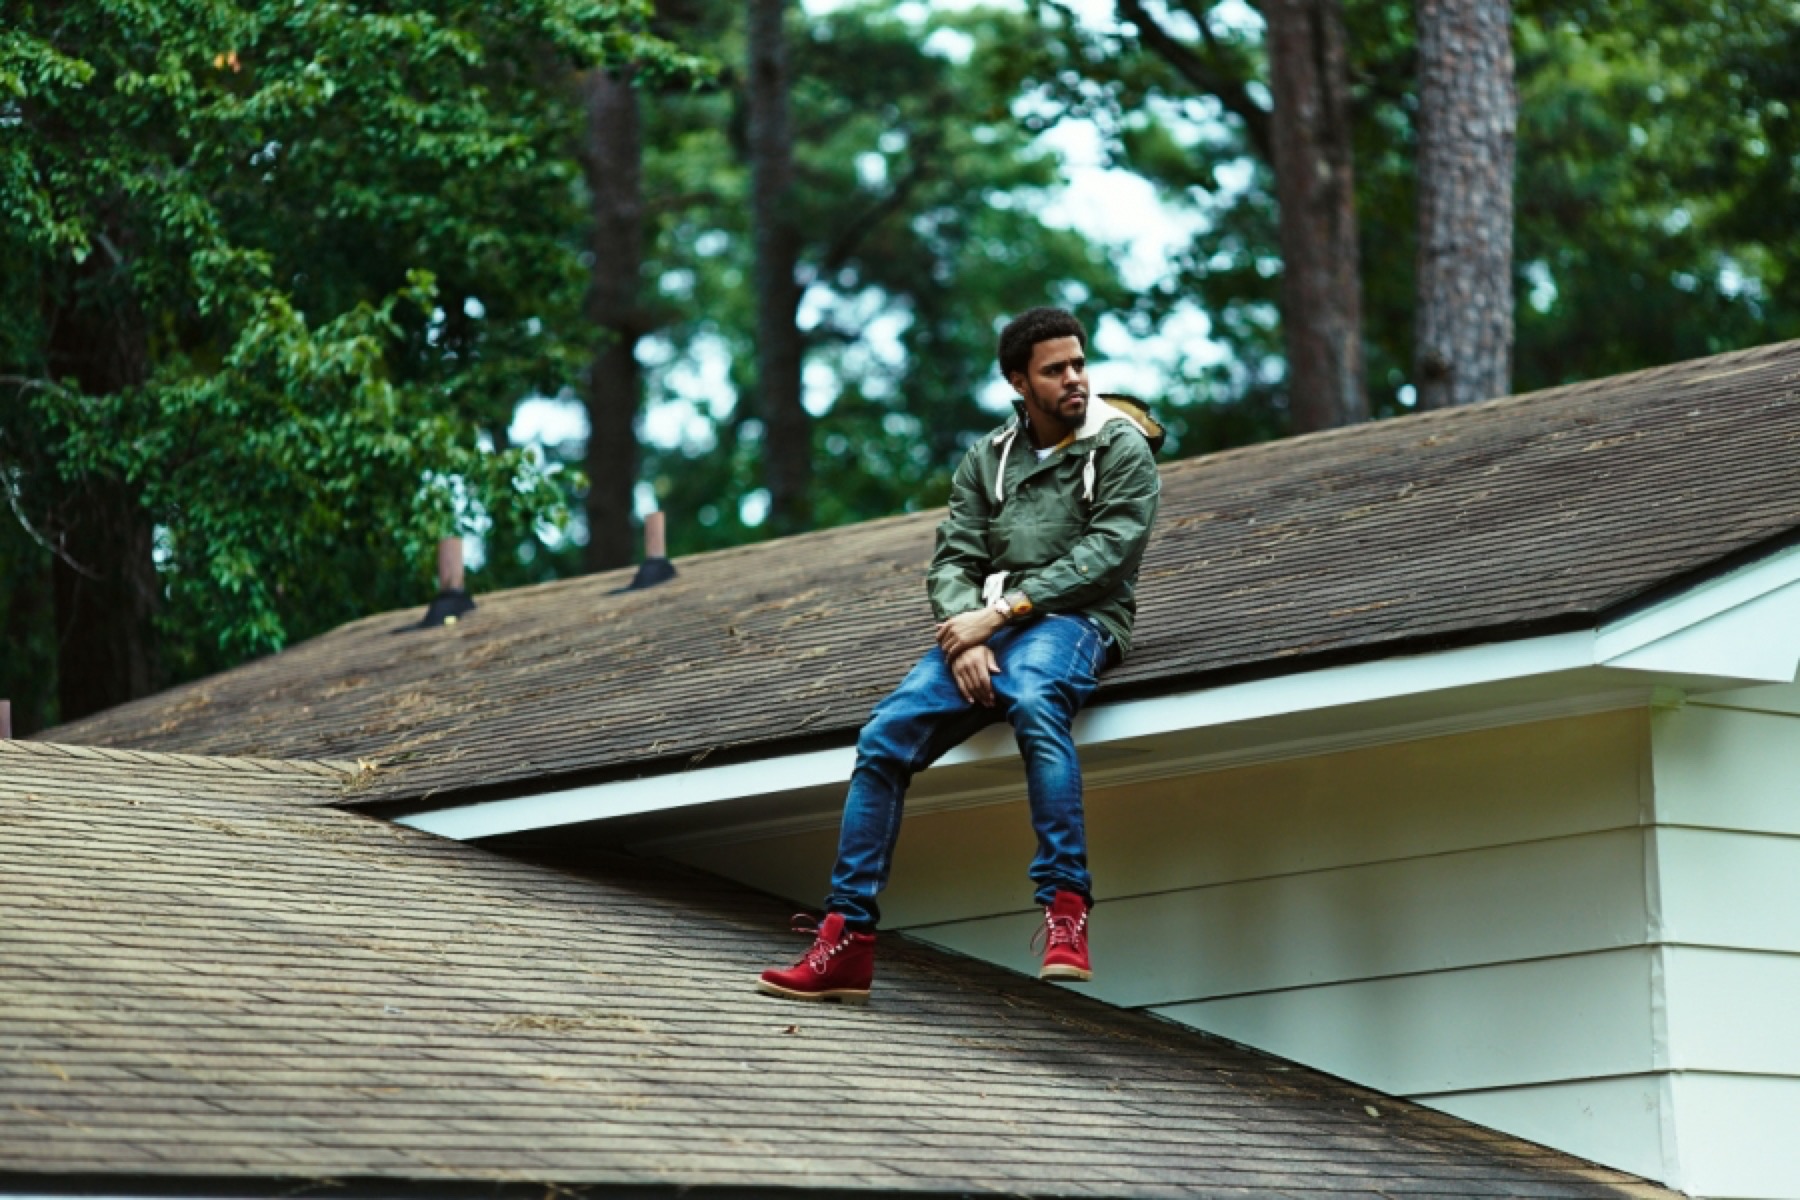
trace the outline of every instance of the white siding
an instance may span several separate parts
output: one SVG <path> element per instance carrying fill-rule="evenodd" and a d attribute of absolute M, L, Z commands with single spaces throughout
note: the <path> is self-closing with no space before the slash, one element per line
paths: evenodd
<path fill-rule="evenodd" d="M 1089 794 L 1090 854 L 1101 904 L 1094 916 L 1095 993 L 1396 1093 L 1494 1106 L 1493 1125 L 1524 1133 L 1507 1103 L 1469 1097 L 1582 1082 L 1641 1079 L 1658 1067 L 1648 929 L 1649 718 L 1635 709 L 1255 765 Z M 907 821 L 891 886 L 882 900 L 889 928 L 1023 971 L 1035 968 L 1029 941 L 1040 920 L 1024 872 L 1034 845 L 1022 797 L 988 807 L 931 813 Z M 836 836 L 823 830 L 684 852 L 687 861 L 809 904 L 820 902 Z M 1605 1137 L 1630 1143 L 1634 1166 L 1658 1158 L 1660 1141 L 1644 1146 L 1635 1110 Z M 1597 1097 L 1635 1096 L 1635 1082 L 1592 1090 Z"/>
<path fill-rule="evenodd" d="M 1097 894 L 1109 909 L 1122 898 L 1638 827 L 1645 802 L 1640 779 L 1647 748 L 1642 713 L 1610 713 L 1219 771 L 1088 794 L 1087 817 Z M 895 929 L 1032 910 L 1026 871 L 1034 846 L 1020 783 L 1014 800 L 989 806 L 925 814 L 905 821 L 890 887 L 882 898 L 886 925 Z M 822 902 L 835 846 L 835 830 L 819 830 L 681 850 L 682 860 L 810 905 Z"/>
<path fill-rule="evenodd" d="M 1747 688 L 1709 694 L 1696 703 L 1709 707 L 1727 707 L 1800 716 L 1800 683 L 1787 684 Z"/>
<path fill-rule="evenodd" d="M 1407 1096 L 1501 1088 L 1646 1073 L 1655 1067 L 1651 1004 L 1652 950 L 1641 948 L 1258 994 L 1159 1008 L 1160 1013 L 1243 1043 L 1271 1048 L 1286 1056 L 1384 1091 Z"/>
<path fill-rule="evenodd" d="M 1675 1070 L 1724 1073 L 1747 1076 L 1768 1075 L 1800 1081 L 1800 956 L 1693 947 L 1669 947 L 1665 952 L 1668 1022 L 1668 1061 Z M 1800 1142 L 1799 1123 L 1794 1128 Z"/>
<path fill-rule="evenodd" d="M 1800 687 L 1746 689 L 1676 710 L 1626 710 L 1247 766 L 1089 793 L 1090 853 L 1101 905 L 1094 915 L 1095 993 L 1705 1196 L 1800 1200 L 1800 1154 L 1783 1139 L 1800 1125 L 1800 943 Z M 984 807 L 932 812 L 907 820 L 885 909 L 887 927 L 1026 972 L 1035 964 L 1028 943 L 1040 920 L 1024 872 L 1034 846 L 1021 789 L 1010 799 Z M 684 860 L 812 906 L 823 898 L 836 831 L 817 830 L 681 850 Z"/>
<path fill-rule="evenodd" d="M 1643 944 L 1645 926 L 1643 833 L 1630 829 L 1268 877 L 1108 900 L 1094 913 L 1094 956 L 1106 999 L 1129 1006 L 1170 1005 L 1197 998 L 1240 995 L 1574 954 Z M 1039 918 L 1035 911 L 910 928 L 914 936 L 1023 970 L 1032 965 L 1028 944 Z"/>
<path fill-rule="evenodd" d="M 1661 826 L 1655 832 L 1660 871 L 1663 938 L 1666 942 L 1793 953 L 1800 950 L 1800 837 Z M 1800 736 L 1799 719 L 1794 730 Z"/>
<path fill-rule="evenodd" d="M 1693 1194 L 1719 1200 L 1790 1200 L 1800 1192 L 1800 1080 L 1789 1077 L 1739 1076 L 1695 1072 L 1673 1075 L 1674 1113 L 1682 1171 L 1681 1188 Z"/>
<path fill-rule="evenodd" d="M 1656 816 L 1659 823 L 1800 836 L 1800 716 L 1695 703 L 1679 710 L 1659 713 L 1655 721 Z"/>
<path fill-rule="evenodd" d="M 1655 885 L 1664 963 L 1668 1066 L 1672 1073 L 1672 1118 L 1681 1187 L 1701 1196 L 1790 1200 L 1800 1194 L 1800 940 L 1800 705 L 1799 688 L 1777 687 L 1741 691 L 1656 715 L 1653 725 L 1655 785 Z"/>
<path fill-rule="evenodd" d="M 1591 1160 L 1679 1186 L 1665 1171 L 1671 1156 L 1664 1147 L 1671 1134 L 1664 1117 L 1672 1111 L 1670 1076 L 1648 1074 L 1504 1089 L 1455 1095 L 1414 1097 L 1432 1107 L 1493 1128 L 1502 1129 L 1533 1141 L 1569 1149 Z"/>

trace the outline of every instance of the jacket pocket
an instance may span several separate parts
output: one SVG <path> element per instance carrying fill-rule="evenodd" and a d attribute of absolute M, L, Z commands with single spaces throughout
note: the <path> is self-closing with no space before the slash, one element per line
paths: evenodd
<path fill-rule="evenodd" d="M 1083 524 L 1065 512 L 1054 512 L 1037 514 L 1021 511 L 1015 514 L 1004 514 L 996 520 L 989 540 L 994 547 L 996 565 L 1007 570 L 1019 570 L 1042 567 L 1068 554 L 1083 534 Z"/>

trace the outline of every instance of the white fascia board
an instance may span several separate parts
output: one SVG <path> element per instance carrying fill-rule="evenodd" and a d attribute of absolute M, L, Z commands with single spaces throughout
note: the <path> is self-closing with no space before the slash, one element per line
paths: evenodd
<path fill-rule="evenodd" d="M 1346 706 L 1589 666 L 1592 662 L 1593 634 L 1578 633 L 1483 645 L 1435 654 L 1395 658 L 1095 708 L 1081 715 L 1074 729 L 1077 746 L 1094 747 L 1171 732 L 1246 722 L 1269 716 Z M 396 817 L 396 822 L 458 841 L 846 783 L 854 763 L 854 748 L 845 747 L 560 790 L 516 798 L 445 807 Z M 980 733 L 939 760 L 945 766 L 986 761 L 1017 753 L 1008 729 L 999 725 Z"/>
<path fill-rule="evenodd" d="M 839 784 L 848 779 L 854 762 L 854 748 L 844 747 L 553 791 L 528 796 L 447 807 L 396 817 L 396 823 L 459 841 L 797 790 L 809 786 Z"/>
<path fill-rule="evenodd" d="M 1696 587 L 1601 629 L 1596 636 L 1596 664 L 1628 670 L 1738 678 L 1747 682 L 1792 683 L 1800 669 L 1800 547 L 1794 547 Z"/>
<path fill-rule="evenodd" d="M 1432 654 L 1390 658 L 1101 708 L 1085 715 L 1084 725 L 1094 741 L 1101 742 L 1254 720 L 1291 713 L 1343 707 L 1582 668 L 1592 664 L 1592 635 L 1586 631 L 1510 642 L 1492 643 Z"/>
<path fill-rule="evenodd" d="M 1705 688 L 1792 681 L 1800 664 L 1800 547 L 1795 547 L 1599 629 L 1473 646 L 1430 654 L 1397 657 L 1098 707 L 1081 715 L 1074 728 L 1077 745 L 1088 749 L 1123 744 L 1164 734 L 1242 724 L 1267 718 L 1331 710 L 1353 712 L 1359 705 L 1602 667 L 1617 670 L 1621 696 L 1631 687 Z M 400 823 L 458 841 L 845 784 L 854 764 L 854 749 L 843 747 L 552 791 L 517 798 L 448 806 L 395 818 Z M 939 760 L 943 766 L 989 762 L 1016 754 L 1010 731 L 1002 725 L 985 730 Z M 1523 719 L 1519 712 L 1492 712 L 1499 724 Z"/>
<path fill-rule="evenodd" d="M 1800 582 L 1796 582 L 1646 645 L 1606 660 L 1604 665 L 1617 668 L 1671 674 L 1711 675 L 1771 684 L 1793 683 L 1800 670 Z"/>
<path fill-rule="evenodd" d="M 1097 746 L 1168 733 L 1242 723 L 1274 716 L 1338 708 L 1591 666 L 1593 634 L 1578 632 L 1511 642 L 1493 643 L 1426 655 L 1404 656 L 1099 707 L 1081 714 L 1074 728 L 1078 746 Z M 981 732 L 939 760 L 945 766 L 990 760 L 1014 752 L 1010 730 L 997 725 Z"/>

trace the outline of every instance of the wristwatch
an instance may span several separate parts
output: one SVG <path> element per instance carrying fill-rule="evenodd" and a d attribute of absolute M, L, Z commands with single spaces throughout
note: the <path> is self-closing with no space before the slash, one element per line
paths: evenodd
<path fill-rule="evenodd" d="M 1015 590 L 998 597 L 990 606 L 1009 622 L 1020 620 L 1032 613 L 1033 606 L 1028 596 L 1022 590 Z"/>

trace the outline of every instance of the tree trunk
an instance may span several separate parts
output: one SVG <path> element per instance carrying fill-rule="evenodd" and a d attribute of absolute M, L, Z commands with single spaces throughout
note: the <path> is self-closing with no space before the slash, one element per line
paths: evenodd
<path fill-rule="evenodd" d="M 747 95 L 752 176 L 757 318 L 757 388 L 765 432 L 763 448 L 765 479 L 770 495 L 769 523 L 776 533 L 796 532 L 810 526 L 811 420 L 801 402 L 802 340 L 796 324 L 801 293 L 796 277 L 800 240 L 791 209 L 792 141 L 788 113 L 788 81 L 783 30 L 784 0 L 749 0 Z"/>
<path fill-rule="evenodd" d="M 1288 361 L 1289 412 L 1294 432 L 1307 432 L 1362 421 L 1369 415 L 1363 368 L 1361 298 L 1345 29 L 1340 0 L 1269 0 L 1264 4 L 1273 99 L 1271 138 L 1279 208 L 1279 237 L 1283 261 L 1282 314 Z"/>
<path fill-rule="evenodd" d="M 1509 392 L 1513 345 L 1512 246 L 1516 111 L 1509 0 L 1421 0 L 1418 6 L 1419 98 L 1417 173 L 1418 219 L 1414 384 L 1420 409 L 1467 404 Z"/>
<path fill-rule="evenodd" d="M 52 587 L 57 635 L 59 718 L 66 722 L 148 694 L 160 684 L 153 623 L 161 593 L 153 556 L 154 527 L 137 487 L 123 480 L 91 476 L 70 483 L 56 507 L 55 530 L 64 553 L 53 562 Z M 148 354 L 144 320 L 121 268 L 98 253 L 91 257 L 69 299 L 54 312 L 50 320 L 49 367 L 52 379 L 74 378 L 85 395 L 110 395 L 141 386 L 148 377 Z M 114 230 L 109 250 L 128 241 Z"/>
<path fill-rule="evenodd" d="M 135 488 L 112 480 L 91 480 L 65 509 L 64 558 L 54 560 L 52 581 L 57 624 L 59 718 L 65 722 L 150 694 L 158 685 L 153 623 L 160 589 L 152 555 L 153 530 Z M 93 576 L 76 571 L 71 562 Z"/>
<path fill-rule="evenodd" d="M 8 652 L 0 663 L 0 699 L 10 700 L 13 738 L 27 738 L 55 723 L 56 645 L 51 559 L 23 536 L 15 534 L 13 552 L 6 553 L 7 577 L 0 585 L 0 619 L 4 620 Z M 0 510 L 0 523 L 13 519 L 11 514 Z"/>
<path fill-rule="evenodd" d="M 641 396 L 641 373 L 634 353 L 641 329 L 639 289 L 645 238 L 639 99 L 628 75 L 597 69 L 584 72 L 578 81 L 587 119 L 581 155 L 593 205 L 590 244 L 594 259 L 588 303 L 589 317 L 600 335 L 587 381 L 586 402 L 590 430 L 585 462 L 590 485 L 585 504 L 588 529 L 584 566 L 591 571 L 628 565 L 635 560 L 634 493 L 638 469 L 636 422 Z"/>

